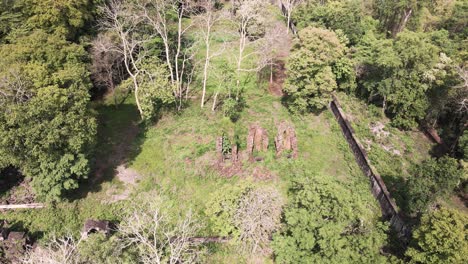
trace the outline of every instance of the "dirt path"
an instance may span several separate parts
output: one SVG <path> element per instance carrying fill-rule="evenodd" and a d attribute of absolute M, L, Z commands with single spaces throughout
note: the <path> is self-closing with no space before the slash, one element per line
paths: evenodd
<path fill-rule="evenodd" d="M 130 125 L 122 131 L 122 136 L 118 143 L 114 145 L 109 153 L 107 153 L 105 157 L 98 157 L 96 164 L 95 171 L 93 175 L 92 182 L 94 184 L 102 181 L 105 176 L 106 171 L 112 168 L 114 169 L 115 173 L 117 173 L 117 167 L 124 165 L 128 161 L 127 159 L 128 155 L 131 151 L 132 143 L 136 138 L 139 132 L 138 125 L 133 121 L 131 125 Z"/>
<path fill-rule="evenodd" d="M 141 131 L 137 121 L 139 117 L 136 108 L 129 104 L 123 104 L 117 108 L 104 106 L 100 111 L 99 121 L 97 150 L 93 170 L 90 176 L 89 184 L 84 188 L 85 192 L 97 192 L 104 191 L 106 198 L 102 202 L 113 202 L 125 199 L 127 198 L 137 181 L 140 177 L 138 173 L 128 167 L 128 163 L 131 162 L 137 151 L 138 135 Z M 102 190 L 104 182 L 110 182 L 117 179 L 124 184 L 113 185 Z"/>
<path fill-rule="evenodd" d="M 288 58 L 292 44 L 292 39 L 291 35 L 286 35 L 286 26 L 282 21 L 277 21 L 274 26 L 276 31 L 280 32 L 284 32 L 283 37 L 277 39 L 274 44 L 277 54 L 274 60 L 274 64 L 272 68 L 272 75 L 271 81 L 269 85 L 269 91 L 274 95 L 279 97 L 284 95 L 282 90 L 284 82 L 286 78 L 286 66 L 285 68 L 286 59 Z"/>

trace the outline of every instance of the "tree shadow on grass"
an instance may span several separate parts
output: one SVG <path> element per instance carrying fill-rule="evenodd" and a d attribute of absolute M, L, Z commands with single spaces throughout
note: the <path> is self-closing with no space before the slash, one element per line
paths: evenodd
<path fill-rule="evenodd" d="M 391 196 L 395 201 L 397 205 L 401 210 L 404 214 L 409 211 L 408 210 L 408 197 L 407 195 L 408 191 L 406 182 L 403 177 L 394 175 L 381 175 L 382 178 Z"/>
<path fill-rule="evenodd" d="M 2 202 L 1 201 L 7 198 L 8 197 L 5 197 L 12 188 L 16 186 L 19 186 L 24 179 L 24 176 L 15 168 L 11 166 L 10 166 L 0 170 L 0 204 Z"/>
<path fill-rule="evenodd" d="M 101 191 L 103 183 L 112 181 L 115 177 L 117 168 L 122 165 L 124 166 L 131 163 L 141 150 L 141 146 L 145 139 L 145 129 L 147 124 L 140 122 L 141 119 L 137 107 L 131 103 L 126 102 L 116 107 L 115 105 L 101 105 L 96 108 L 98 115 L 98 127 L 96 148 L 91 163 L 91 172 L 88 178 L 80 183 L 80 187 L 69 194 L 68 198 L 71 200 L 86 198 L 89 193 L 95 193 Z"/>

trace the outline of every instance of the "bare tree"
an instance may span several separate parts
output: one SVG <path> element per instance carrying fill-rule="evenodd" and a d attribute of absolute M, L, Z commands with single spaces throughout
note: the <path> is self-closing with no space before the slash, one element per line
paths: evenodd
<path fill-rule="evenodd" d="M 28 251 L 22 260 L 22 263 L 27 264 L 80 264 L 84 263 L 80 258 L 78 251 L 78 247 L 82 240 L 75 240 L 72 236 L 68 236 L 64 238 L 52 238 L 48 244 L 44 247 L 40 246 L 37 247 Z"/>
<path fill-rule="evenodd" d="M 140 73 L 139 65 L 145 56 L 144 44 L 153 38 L 151 34 L 141 34 L 137 31 L 142 27 L 143 18 L 136 13 L 133 6 L 118 0 L 110 0 L 109 3 L 101 8 L 102 18 L 100 22 L 101 29 L 111 32 L 117 36 L 119 40 L 119 44 L 108 47 L 108 51 L 115 52 L 122 55 L 124 64 L 127 72 L 133 81 L 136 104 L 142 118 L 144 117 L 139 97 L 139 89 L 138 76 Z"/>
<path fill-rule="evenodd" d="M 149 208 L 140 204 L 134 206 L 132 212 L 124 218 L 118 228 L 119 235 L 125 247 L 135 246 L 138 251 L 139 259 L 142 263 L 154 264 L 167 263 L 173 264 L 180 263 L 192 263 L 197 259 L 199 252 L 189 238 L 193 236 L 199 228 L 189 212 L 185 217 L 175 220 L 170 219 L 161 213 L 161 210 L 153 205 Z"/>
<path fill-rule="evenodd" d="M 33 95 L 32 91 L 30 89 L 32 86 L 32 81 L 30 80 L 21 73 L 21 69 L 15 68 L 17 67 L 13 67 L 7 70 L 6 74 L 2 75 L 0 79 L 0 106 L 5 105 L 10 102 L 17 104 L 25 102 L 29 100 Z"/>
<path fill-rule="evenodd" d="M 290 46 L 286 43 L 288 40 L 287 36 L 285 37 L 283 31 L 284 26 L 277 26 L 273 24 L 273 26 L 268 27 L 266 31 L 264 39 L 263 44 L 260 48 L 260 54 L 258 62 L 258 67 L 261 69 L 267 66 L 269 66 L 270 73 L 269 80 L 271 84 L 273 81 L 273 68 L 276 64 L 275 61 L 280 54 L 279 53 L 286 49 L 283 53 L 287 53 Z"/>
<path fill-rule="evenodd" d="M 193 49 L 195 45 L 191 45 L 184 42 L 184 37 L 187 32 L 193 25 L 191 21 L 183 20 L 186 16 L 193 12 L 191 1 L 177 0 L 137 0 L 136 5 L 139 11 L 139 17 L 144 18 L 147 24 L 151 26 L 156 33 L 160 36 L 163 42 L 165 54 L 164 55 L 167 67 L 171 75 L 171 81 L 175 87 L 174 94 L 179 100 L 178 108 L 180 111 L 181 103 L 184 92 L 189 86 L 192 79 L 192 72 L 187 73 L 188 64 L 192 60 L 195 53 Z M 170 31 L 174 23 L 176 27 L 176 36 L 175 40 L 170 37 Z M 176 20 L 173 21 L 171 14 L 175 14 Z M 174 51 L 171 47 L 175 47 Z"/>
<path fill-rule="evenodd" d="M 304 0 L 281 0 L 282 5 L 284 6 L 283 14 L 286 17 L 287 21 L 287 31 L 286 31 L 289 35 L 289 30 L 291 26 L 291 19 L 292 15 L 296 8 L 296 7 L 300 5 Z"/>
<path fill-rule="evenodd" d="M 114 43 L 111 35 L 107 32 L 103 32 L 97 36 L 97 38 L 92 41 L 91 55 L 92 59 L 91 72 L 91 76 L 95 84 L 104 87 L 110 92 L 114 93 L 117 85 L 125 78 L 124 69 L 122 68 L 123 58 L 123 54 L 114 50 L 115 43 Z M 113 99 L 117 100 L 116 95 Z M 116 100 L 115 103 L 117 105 Z"/>
<path fill-rule="evenodd" d="M 240 0 L 236 2 L 234 15 L 232 20 L 233 20 L 237 28 L 237 33 L 239 40 L 238 54 L 236 57 L 237 70 L 236 68 L 237 75 L 236 86 L 237 90 L 236 95 L 236 100 L 239 100 L 240 72 L 259 72 L 258 64 L 257 66 L 249 68 L 243 68 L 243 62 L 249 58 L 259 54 L 259 48 L 258 50 L 259 43 L 262 39 L 252 35 L 252 31 L 255 31 L 255 26 L 257 30 L 262 31 L 264 28 L 266 1 L 264 0 Z"/>
<path fill-rule="evenodd" d="M 242 197 L 233 219 L 236 226 L 240 232 L 239 240 L 241 241 L 242 249 L 247 251 L 251 254 L 260 253 L 265 253 L 272 234 L 275 231 L 280 227 L 280 218 L 284 202 L 278 190 L 272 187 L 265 187 L 252 190 L 246 195 Z"/>
<path fill-rule="evenodd" d="M 205 47 L 205 57 L 203 71 L 202 95 L 201 102 L 201 107 L 204 107 L 206 92 L 206 88 L 208 76 L 209 67 L 211 59 L 215 57 L 220 55 L 220 52 L 212 54 L 211 53 L 212 30 L 215 24 L 219 22 L 223 17 L 223 12 L 217 12 L 215 7 L 217 0 L 205 0 L 201 3 L 201 7 L 204 9 L 204 13 L 199 16 L 198 19 L 202 25 L 201 27 L 201 31 Z M 222 49 L 224 50 L 225 45 Z"/>
<path fill-rule="evenodd" d="M 460 79 L 461 83 L 453 88 L 457 89 L 457 103 L 458 107 L 457 111 L 460 113 L 464 114 L 468 113 L 468 72 L 467 65 L 462 65 L 464 66 L 456 66 L 456 70 Z"/>

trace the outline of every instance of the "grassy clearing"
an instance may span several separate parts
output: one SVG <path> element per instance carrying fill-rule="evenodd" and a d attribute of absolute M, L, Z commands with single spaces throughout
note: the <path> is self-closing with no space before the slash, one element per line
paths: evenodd
<path fill-rule="evenodd" d="M 96 159 L 93 165 L 93 173 L 71 202 L 63 202 L 44 210 L 11 212 L 0 216 L 35 234 L 40 238 L 42 233 L 62 235 L 70 232 L 76 235 L 87 218 L 114 220 L 118 221 L 125 206 L 132 200 L 147 192 L 164 196 L 168 208 L 178 213 L 192 210 L 200 222 L 206 224 L 200 235 L 218 235 L 210 229 L 210 222 L 205 213 L 207 203 L 215 191 L 225 187 L 233 186 L 241 181 L 248 181 L 252 184 L 265 185 L 273 185 L 281 190 L 285 195 L 294 170 L 304 170 L 321 176 L 339 179 L 344 185 L 360 195 L 364 204 L 374 213 L 376 218 L 380 217 L 380 211 L 369 190 L 368 181 L 359 170 L 333 116 L 327 110 L 318 115 L 312 114 L 301 117 L 293 117 L 282 104 L 280 99 L 269 94 L 266 82 L 257 82 L 257 76 L 250 73 L 244 73 L 240 75 L 246 105 L 237 122 L 233 123 L 230 119 L 223 117 L 219 107 L 215 113 L 208 106 L 200 110 L 198 98 L 180 113 L 165 113 L 157 123 L 147 127 L 138 126 L 138 113 L 131 96 L 116 108 L 110 102 L 112 98 L 95 106 L 100 121 Z M 238 136 L 241 151 L 245 149 L 248 128 L 252 123 L 257 123 L 268 131 L 270 148 L 267 153 L 258 153 L 265 159 L 261 162 L 243 164 L 243 172 L 230 178 L 223 177 L 213 165 L 215 161 L 215 138 L 225 133 L 232 138 Z M 287 121 L 295 126 L 298 139 L 299 156 L 297 160 L 275 159 L 274 144 L 277 124 L 282 121 Z M 115 177 L 115 168 L 122 163 L 138 172 L 142 176 L 127 200 L 108 204 L 111 195 L 124 191 L 126 186 Z M 225 40 L 229 40 L 227 52 L 212 60 L 212 68 L 219 69 L 233 63 L 237 49 L 235 40 L 221 26 L 216 29 L 213 50 L 220 49 Z M 231 246 L 211 245 L 207 248 L 210 254 L 205 263 L 240 263 L 248 261 Z M 225 92 L 229 83 L 220 83 L 220 79 L 212 74 L 208 82 L 208 97 L 221 87 Z M 260 181 L 252 178 L 253 171 L 260 168 L 272 176 L 270 180 Z M 201 73 L 198 73 L 194 86 L 198 95 L 200 87 Z M 255 63 L 255 57 L 250 57 L 245 63 L 246 68 Z M 204 53 L 202 48 L 199 55 Z"/>

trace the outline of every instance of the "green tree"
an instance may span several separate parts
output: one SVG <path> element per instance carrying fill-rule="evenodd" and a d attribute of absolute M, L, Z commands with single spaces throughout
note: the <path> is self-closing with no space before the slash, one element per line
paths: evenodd
<path fill-rule="evenodd" d="M 468 252 L 468 235 L 467 229 L 468 217 L 464 214 L 452 209 L 443 208 L 426 214 L 422 217 L 419 227 L 413 233 L 413 237 L 409 247 L 404 255 L 410 258 L 410 263 L 449 263 L 458 264 L 465 263 Z"/>
<path fill-rule="evenodd" d="M 338 88 L 339 84 L 335 72 L 339 72 L 341 77 L 346 78 L 344 75 L 350 72 L 348 69 L 342 70 L 339 66 L 349 67 L 349 63 L 338 63 L 346 55 L 346 49 L 344 45 L 337 35 L 333 32 L 325 29 L 308 27 L 299 31 L 299 35 L 287 65 L 287 71 L 288 77 L 285 84 L 284 91 L 286 92 L 288 104 L 292 111 L 298 113 L 303 113 L 309 110 L 321 110 L 326 106 L 330 99 L 332 92 Z"/>
<path fill-rule="evenodd" d="M 40 199 L 55 200 L 62 198 L 65 190 L 71 190 L 78 187 L 78 180 L 87 177 L 89 170 L 89 155 L 92 150 L 96 129 L 95 120 L 88 107 L 89 97 L 88 90 L 91 86 L 85 62 L 87 57 L 83 47 L 68 42 L 62 38 L 37 30 L 26 36 L 17 38 L 14 43 L 0 46 L 0 92 L 0 166 L 12 165 L 20 169 L 23 174 L 32 180 L 32 185 Z"/>
<path fill-rule="evenodd" d="M 458 162 L 454 159 L 446 156 L 439 159 L 429 159 L 420 164 L 414 165 L 413 166 L 410 171 L 411 176 L 408 180 L 408 208 L 412 213 L 425 211 L 430 204 L 434 202 L 437 198 L 445 196 L 451 193 L 455 187 L 459 184 L 462 176 L 462 171 L 458 169 Z"/>
<path fill-rule="evenodd" d="M 364 6 L 364 2 L 360 0 L 351 0 L 349 1 L 330 1 L 323 4 L 312 1 L 307 1 L 300 6 L 294 15 L 294 19 L 300 28 L 308 26 L 324 27 L 333 30 L 342 30 L 349 39 L 351 44 L 355 44 L 359 42 L 363 35 L 367 32 L 376 29 L 378 22 L 371 17 L 365 14 L 366 7 Z"/>
<path fill-rule="evenodd" d="M 465 130 L 463 133 L 462 137 L 460 137 L 459 144 L 459 150 L 462 154 L 463 159 L 466 161 L 468 161 L 468 130 Z"/>
<path fill-rule="evenodd" d="M 91 20 L 93 16 L 93 5 L 91 0 L 23 0 L 21 4 L 22 6 L 22 11 L 26 14 L 28 18 L 26 22 L 28 27 L 32 29 L 39 28 L 45 30 L 49 33 L 54 33 L 61 36 L 67 37 L 67 39 L 76 39 L 76 38 L 85 26 L 87 22 Z"/>
<path fill-rule="evenodd" d="M 395 37 L 401 32 L 409 25 L 411 25 L 411 29 L 418 29 L 420 20 L 416 19 L 412 19 L 419 17 L 424 7 L 428 5 L 431 1 L 423 0 L 395 0 L 389 1 L 386 0 L 382 1 L 375 1 L 375 7 L 376 15 L 380 22 L 383 30 L 387 32 L 390 36 Z"/>
<path fill-rule="evenodd" d="M 141 73 L 138 77 L 138 81 L 140 84 L 140 89 L 134 92 L 139 92 L 138 97 L 140 98 L 141 106 L 143 113 L 143 118 L 148 120 L 154 118 L 160 108 L 174 103 L 175 99 L 173 94 L 176 88 L 170 81 L 170 74 L 167 69 L 161 64 L 156 63 L 143 63 L 140 69 Z"/>
<path fill-rule="evenodd" d="M 416 126 L 418 121 L 424 118 L 429 105 L 427 93 L 431 87 L 432 81 L 428 79 L 426 73 L 431 70 L 438 60 L 438 53 L 439 49 L 434 45 L 430 43 L 430 40 L 426 34 L 406 31 L 399 34 L 395 40 L 382 39 L 377 37 L 372 33 L 366 35 L 358 48 L 357 59 L 362 70 L 360 74 L 359 82 L 369 96 L 370 101 L 376 98 L 380 98 L 383 103 L 383 109 L 392 117 L 392 121 L 395 126 L 408 129 Z"/>
<path fill-rule="evenodd" d="M 383 263 L 386 259 L 379 254 L 379 250 L 385 242 L 386 236 L 383 231 L 387 228 L 375 218 L 375 212 L 369 208 L 366 201 L 356 191 L 352 191 L 339 182 L 330 177 L 307 174 L 296 175 L 289 191 L 290 202 L 284 213 L 284 229 L 273 237 L 273 247 L 277 263 Z"/>

